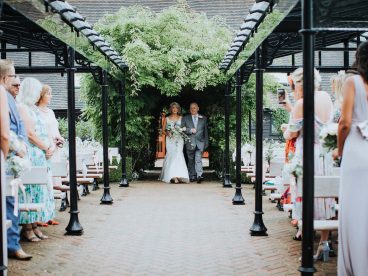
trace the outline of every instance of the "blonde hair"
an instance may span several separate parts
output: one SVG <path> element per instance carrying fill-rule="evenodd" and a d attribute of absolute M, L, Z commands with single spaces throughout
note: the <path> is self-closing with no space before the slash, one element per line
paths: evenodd
<path fill-rule="evenodd" d="M 28 106 L 31 106 L 35 104 L 39 101 L 42 88 L 42 86 L 41 82 L 36 79 L 31 77 L 27 77 L 22 81 L 19 94 L 17 97 L 17 101 L 24 104 Z"/>
<path fill-rule="evenodd" d="M 38 101 L 37 100 L 37 105 L 38 105 L 44 96 L 49 92 L 51 93 L 52 92 L 52 88 L 48 85 L 46 84 L 45 83 L 42 87 L 40 94 L 40 97 Z"/>
<path fill-rule="evenodd" d="M 14 67 L 14 64 L 12 60 L 8 59 L 0 59 L 0 77 L 1 79 L 7 76 L 12 67 Z"/>
<path fill-rule="evenodd" d="M 343 101 L 343 86 L 347 76 L 344 71 L 341 70 L 336 74 L 333 75 L 330 80 L 332 85 L 334 86 L 334 90 L 335 96 L 336 101 L 335 101 L 338 106 L 342 106 L 341 105 Z"/>
<path fill-rule="evenodd" d="M 181 115 L 181 109 L 180 105 L 176 102 L 172 102 L 169 107 L 169 113 L 172 114 L 172 110 L 174 106 L 175 107 L 178 109 L 178 115 Z"/>
<path fill-rule="evenodd" d="M 293 81 L 295 85 L 298 84 L 304 85 L 303 84 L 303 69 L 304 68 L 300 67 L 293 72 L 291 76 Z M 315 68 L 314 70 L 314 89 L 317 90 L 319 89 L 322 81 L 321 77 L 319 73 Z"/>

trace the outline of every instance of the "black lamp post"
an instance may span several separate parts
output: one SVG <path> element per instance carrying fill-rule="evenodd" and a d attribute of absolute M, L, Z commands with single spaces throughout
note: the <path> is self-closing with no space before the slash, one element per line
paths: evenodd
<path fill-rule="evenodd" d="M 253 236 L 267 236 L 267 229 L 264 225 L 262 215 L 263 215 L 262 204 L 262 196 L 263 174 L 263 71 L 264 73 L 263 64 L 263 59 L 261 53 L 260 48 L 257 48 L 255 54 L 255 61 L 256 69 L 255 67 L 256 77 L 256 175 L 255 198 L 255 203 L 254 220 L 253 224 L 250 229 L 250 234 Z"/>
<path fill-rule="evenodd" d="M 223 188 L 232 188 L 231 178 L 230 173 L 229 150 L 230 138 L 230 111 L 231 89 L 231 85 L 230 81 L 226 84 L 225 93 L 225 141 L 224 160 L 223 164 L 224 166 Z"/>
<path fill-rule="evenodd" d="M 101 74 L 102 102 L 102 120 L 103 142 L 103 167 L 104 173 L 103 177 L 104 185 L 104 191 L 103 195 L 101 199 L 101 204 L 112 204 L 113 200 L 110 194 L 109 177 L 109 171 L 108 148 L 108 113 L 107 115 L 108 107 L 108 91 L 107 74 L 106 70 L 102 70 Z"/>
<path fill-rule="evenodd" d="M 303 237 L 302 242 L 302 263 L 299 269 L 302 275 L 313 275 L 316 270 L 314 267 L 313 254 L 314 226 L 314 36 L 315 34 L 313 28 L 313 0 L 302 0 L 302 30 L 300 31 L 302 35 L 303 55 L 303 80 L 304 102 L 303 114 L 304 118 L 303 133 L 308 135 L 303 135 L 303 205 L 302 214 L 303 226 L 302 233 Z"/>
<path fill-rule="evenodd" d="M 242 114 L 241 110 L 242 106 L 241 91 L 241 74 L 242 70 L 238 69 L 236 73 L 236 183 L 235 194 L 232 200 L 233 204 L 236 205 L 243 205 L 245 204 L 244 199 L 242 195 L 241 188 L 242 190 L 241 183 L 241 128 Z"/>
<path fill-rule="evenodd" d="M 119 93 L 121 97 L 121 148 L 121 152 L 122 172 L 121 180 L 119 186 L 120 187 L 129 187 L 129 183 L 127 178 L 126 167 L 126 129 L 125 125 L 126 121 L 126 109 L 125 88 L 125 79 L 121 81 L 120 81 L 118 85 L 119 89 Z"/>
<path fill-rule="evenodd" d="M 67 113 L 68 119 L 68 128 L 69 150 L 69 174 L 70 196 L 70 218 L 68 226 L 66 228 L 66 235 L 82 235 L 83 231 L 83 228 L 79 222 L 78 215 L 79 213 L 77 203 L 78 202 L 76 174 L 76 163 L 75 124 L 76 117 L 75 116 L 75 72 L 76 70 L 74 66 L 75 52 L 73 48 L 67 46 L 67 66 L 66 70 L 67 74 L 68 104 L 68 109 Z"/>

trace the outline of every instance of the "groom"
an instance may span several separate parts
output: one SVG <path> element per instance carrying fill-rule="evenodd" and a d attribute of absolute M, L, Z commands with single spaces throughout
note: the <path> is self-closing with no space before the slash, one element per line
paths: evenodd
<path fill-rule="evenodd" d="M 197 180 L 197 183 L 201 183 L 204 179 L 202 175 L 203 173 L 202 155 L 204 150 L 208 147 L 208 140 L 207 119 L 202 115 L 198 114 L 199 108 L 197 103 L 194 102 L 190 104 L 190 114 L 183 117 L 182 122 L 182 127 L 186 127 L 186 134 L 190 137 L 190 141 L 186 141 L 186 149 L 188 160 L 188 167 L 190 179 L 191 183 Z"/>

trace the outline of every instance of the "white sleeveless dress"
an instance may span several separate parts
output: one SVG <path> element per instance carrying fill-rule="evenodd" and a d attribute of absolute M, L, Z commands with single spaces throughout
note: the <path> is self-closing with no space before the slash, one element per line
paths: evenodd
<path fill-rule="evenodd" d="M 176 136 L 170 137 L 166 136 L 166 154 L 163 166 L 159 180 L 164 181 L 162 182 L 170 183 L 170 180 L 174 178 L 179 178 L 183 182 L 189 183 L 189 175 L 183 152 L 184 143 L 184 139 L 180 136 Z M 166 124 L 175 125 L 181 125 L 181 119 L 177 121 L 171 121 L 167 116 L 166 120 Z"/>
<path fill-rule="evenodd" d="M 368 202 L 367 198 L 368 192 L 368 140 L 364 139 L 359 130 L 357 124 L 368 120 L 368 104 L 364 84 L 360 75 L 354 76 L 355 94 L 351 128 L 344 145 L 341 168 L 341 176 L 339 202 L 339 224 L 338 275 L 343 276 L 363 276 L 368 275 L 368 243 L 367 239 L 368 231 Z"/>

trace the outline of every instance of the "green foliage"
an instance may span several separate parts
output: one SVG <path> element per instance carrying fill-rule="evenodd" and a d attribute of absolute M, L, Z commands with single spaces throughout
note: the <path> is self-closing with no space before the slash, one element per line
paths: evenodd
<path fill-rule="evenodd" d="M 225 122 L 223 114 L 224 114 L 224 99 L 223 95 L 218 95 L 220 96 L 213 99 L 208 111 L 209 115 L 209 121 L 210 157 L 211 165 L 215 170 L 220 171 L 222 167 L 224 146 L 225 141 L 224 140 Z M 247 82 L 242 87 L 242 144 L 249 143 L 249 113 L 252 122 L 255 122 L 256 100 L 256 89 L 255 76 L 253 73 Z M 231 98 L 230 129 L 230 147 L 231 155 L 235 148 L 236 142 L 235 138 L 236 122 L 236 106 L 235 91 L 234 91 Z M 266 91 L 276 91 L 278 84 L 274 77 L 268 74 L 264 74 L 264 101 L 267 102 Z"/>
<path fill-rule="evenodd" d="M 119 167 L 115 170 L 111 170 L 109 174 L 109 178 L 110 182 L 120 182 L 122 173 L 122 163 L 121 161 L 118 165 L 116 159 L 113 160 L 113 165 L 117 165 Z M 127 178 L 130 182 L 131 181 L 133 180 L 132 173 L 133 175 L 132 164 L 132 159 L 129 157 L 127 157 L 126 160 L 126 166 Z"/>
<path fill-rule="evenodd" d="M 64 118 L 60 118 L 59 120 L 58 118 L 59 125 L 59 129 L 61 136 L 67 139 L 68 137 L 68 123 L 66 119 Z"/>
<path fill-rule="evenodd" d="M 94 140 L 96 131 L 93 123 L 89 121 L 80 120 L 76 122 L 76 137 L 78 137 L 82 139 L 83 140 Z M 59 125 L 59 129 L 61 136 L 67 139 L 68 139 L 68 124 L 67 119 L 63 118 L 58 119 Z"/>
<path fill-rule="evenodd" d="M 164 97 L 175 96 L 185 91 L 199 91 L 222 85 L 226 80 L 226 76 L 217 68 L 229 45 L 232 35 L 228 27 L 218 18 L 209 19 L 203 14 L 196 13 L 188 9 L 185 5 L 181 4 L 167 9 L 159 13 L 155 13 L 149 9 L 140 6 L 124 7 L 112 15 L 108 15 L 94 26 L 128 62 L 126 108 L 126 131 L 128 156 L 132 157 L 132 166 L 135 171 L 146 168 L 154 158 L 154 148 L 157 131 L 157 123 L 154 119 L 154 115 L 158 115 L 165 106 Z M 83 112 L 83 117 L 95 125 L 96 140 L 101 140 L 101 89 L 90 75 L 85 75 L 81 83 L 81 94 L 87 105 Z M 120 141 L 120 98 L 114 86 L 109 85 L 109 112 L 108 116 L 110 146 L 117 146 Z"/>
<path fill-rule="evenodd" d="M 218 66 L 232 38 L 232 34 L 228 27 L 218 18 L 209 18 L 204 14 L 196 13 L 188 9 L 183 5 L 173 6 L 157 14 L 146 7 L 136 5 L 131 7 L 123 7 L 113 15 L 108 15 L 95 25 L 96 29 L 102 33 L 105 37 L 109 37 L 113 47 L 121 53 L 129 65 L 129 78 L 131 82 L 131 92 L 136 93 L 145 87 L 154 87 L 163 94 L 172 96 L 180 93 L 184 87 L 190 87 L 195 90 L 200 91 L 209 86 L 216 86 L 225 82 L 225 76 L 220 71 Z"/>
<path fill-rule="evenodd" d="M 281 108 L 277 108 L 272 110 L 272 117 L 273 127 L 277 130 L 280 135 L 281 136 L 282 136 L 281 125 L 287 123 L 288 123 L 289 115 L 289 113 L 285 110 Z"/>

